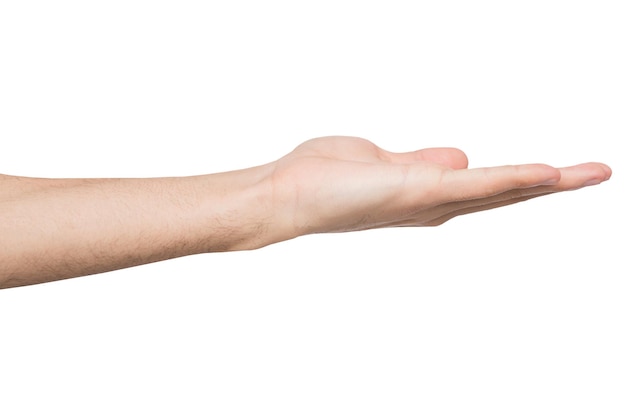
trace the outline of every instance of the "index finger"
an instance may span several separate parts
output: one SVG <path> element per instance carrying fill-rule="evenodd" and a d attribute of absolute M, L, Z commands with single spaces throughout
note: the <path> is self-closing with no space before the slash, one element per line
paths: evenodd
<path fill-rule="evenodd" d="M 440 183 L 445 202 L 461 201 L 485 198 L 506 192 L 515 189 L 529 188 L 544 185 L 554 185 L 560 181 L 561 173 L 557 168 L 543 164 L 523 164 L 484 168 L 449 170 L 443 172 Z"/>

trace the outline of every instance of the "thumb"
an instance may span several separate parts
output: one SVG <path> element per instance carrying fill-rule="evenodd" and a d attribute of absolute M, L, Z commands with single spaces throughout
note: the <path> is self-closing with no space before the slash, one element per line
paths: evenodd
<path fill-rule="evenodd" d="M 403 153 L 399 153 L 387 152 L 389 158 L 391 162 L 401 164 L 410 164 L 419 161 L 424 161 L 439 164 L 454 169 L 466 169 L 468 166 L 468 160 L 466 154 L 458 148 L 427 148 L 421 150 Z"/>

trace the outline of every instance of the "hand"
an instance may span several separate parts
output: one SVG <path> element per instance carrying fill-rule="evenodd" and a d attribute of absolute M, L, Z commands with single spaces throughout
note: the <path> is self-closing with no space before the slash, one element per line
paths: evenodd
<path fill-rule="evenodd" d="M 506 205 L 555 192 L 570 190 L 608 180 L 611 169 L 597 162 L 559 169 L 540 164 L 468 169 L 466 156 L 458 149 L 439 148 L 399 154 L 386 151 L 363 139 L 347 137 L 330 137 L 310 140 L 279 160 L 265 165 L 231 172 L 189 177 L 130 179 L 52 179 L 0 176 L 0 288 L 38 283 L 96 273 L 198 253 L 252 249 L 309 233 L 336 232 L 395 226 L 428 226 L 439 225 L 456 216 Z"/>
<path fill-rule="evenodd" d="M 311 233 L 351 231 L 394 226 L 437 226 L 459 215 L 501 207 L 552 193 L 571 190 L 600 183 L 611 177 L 610 167 L 600 163 L 588 163 L 560 169 L 541 164 L 535 164 L 467 169 L 468 159 L 462 151 L 452 148 L 435 148 L 406 153 L 394 153 L 383 150 L 367 140 L 351 137 L 326 137 L 307 141 L 276 162 L 273 176 L 274 202 L 285 226 L 291 229 L 292 236 Z"/>

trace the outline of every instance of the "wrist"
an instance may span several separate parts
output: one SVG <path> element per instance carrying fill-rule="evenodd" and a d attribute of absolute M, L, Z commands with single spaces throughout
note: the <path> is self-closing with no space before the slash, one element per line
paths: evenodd
<path fill-rule="evenodd" d="M 203 235 L 201 246 L 201 252 L 218 252 L 256 249 L 295 237 L 285 223 L 285 217 L 279 210 L 280 204 L 276 200 L 272 176 L 274 169 L 273 163 L 246 169 L 191 178 L 200 178 L 203 184 L 201 192 L 205 197 L 201 209 Z"/>

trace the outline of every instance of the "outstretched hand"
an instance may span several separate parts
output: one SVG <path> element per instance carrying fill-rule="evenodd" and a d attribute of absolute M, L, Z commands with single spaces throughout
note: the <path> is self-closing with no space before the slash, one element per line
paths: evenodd
<path fill-rule="evenodd" d="M 543 164 L 532 164 L 469 169 L 467 157 L 462 151 L 452 148 L 432 148 L 406 153 L 396 153 L 385 151 L 365 139 L 350 137 L 325 137 L 307 141 L 276 162 L 273 176 L 274 202 L 294 236 L 310 233 L 350 231 L 395 226 L 437 226 L 459 215 L 496 208 L 552 193 L 571 190 L 600 183 L 611 177 L 610 167 L 600 163 L 588 163 L 559 169 Z"/>
<path fill-rule="evenodd" d="M 0 175 L 0 288 L 38 283 L 108 271 L 198 253 L 252 249 L 310 233 L 339 232 L 396 226 L 432 226 L 441 224 L 456 216 L 511 204 L 547 194 L 575 189 L 605 181 L 611 176 L 611 168 L 599 163 L 589 163 L 561 169 L 539 164 L 467 169 L 467 158 L 462 151 L 450 148 L 436 148 L 407 153 L 390 153 L 363 139 L 349 137 L 327 137 L 307 141 L 282 158 L 269 164 L 237 171 L 189 177 L 106 179 L 46 179 Z"/>

